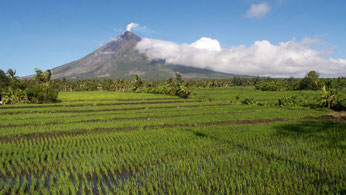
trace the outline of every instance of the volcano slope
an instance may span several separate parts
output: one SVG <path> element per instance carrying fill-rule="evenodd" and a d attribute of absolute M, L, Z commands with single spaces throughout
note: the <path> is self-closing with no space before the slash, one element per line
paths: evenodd
<path fill-rule="evenodd" d="M 175 72 L 181 74 L 183 79 L 195 79 L 228 78 L 234 77 L 233 74 L 222 73 L 206 69 L 184 66 L 177 64 L 168 64 L 165 60 L 159 59 L 151 60 L 144 54 L 139 53 L 135 48 L 138 42 L 142 39 L 132 32 L 126 31 L 100 48 L 82 58 L 52 69 L 52 78 L 63 79 L 61 78 L 72 79 L 123 79 L 132 80 L 135 75 L 139 75 L 142 79 L 149 80 L 164 80 L 175 76 Z"/>
<path fill-rule="evenodd" d="M 271 106 L 243 105 L 237 103 L 234 94 L 244 97 L 254 92 L 252 88 L 233 88 L 229 89 L 198 89 L 194 98 L 185 100 L 169 96 L 146 94 L 106 92 L 63 92 L 58 96 L 62 103 L 43 105 L 16 105 L 0 107 L 0 194 L 47 193 L 98 193 L 137 194 L 141 193 L 160 194 L 244 193 L 249 194 L 291 194 L 344 193 L 346 184 L 346 131 L 344 122 L 335 122 L 319 119 L 328 111 L 320 111 L 302 108 L 280 108 Z M 274 102 L 279 95 L 286 96 L 285 92 L 276 96 L 262 91 L 258 97 L 260 101 Z"/>

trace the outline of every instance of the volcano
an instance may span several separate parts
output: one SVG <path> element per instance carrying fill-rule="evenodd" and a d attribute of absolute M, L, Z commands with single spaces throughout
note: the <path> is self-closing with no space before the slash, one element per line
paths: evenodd
<path fill-rule="evenodd" d="M 136 44 L 142 39 L 131 31 L 125 31 L 120 35 L 92 53 L 80 59 L 52 69 L 52 77 L 56 79 L 60 79 L 64 78 L 69 79 L 133 79 L 135 75 L 137 75 L 146 80 L 164 80 L 175 76 L 175 72 L 181 74 L 183 79 L 196 79 L 229 78 L 233 77 L 234 75 L 203 69 L 173 64 L 166 63 L 165 60 L 154 60 L 150 59 L 144 54 L 140 54 L 135 48 Z"/>

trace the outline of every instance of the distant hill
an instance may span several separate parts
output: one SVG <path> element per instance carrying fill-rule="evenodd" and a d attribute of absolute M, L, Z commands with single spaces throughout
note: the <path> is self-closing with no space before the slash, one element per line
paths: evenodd
<path fill-rule="evenodd" d="M 175 73 L 181 74 L 183 79 L 200 79 L 223 78 L 231 78 L 235 75 L 225 73 L 217 72 L 205 69 L 176 65 L 168 64 L 163 60 L 152 60 L 134 49 L 136 44 L 142 39 L 128 30 L 120 35 L 92 53 L 80 59 L 55 68 L 51 70 L 53 78 L 80 79 L 133 79 L 135 75 L 139 75 L 142 79 L 149 80 L 164 80 L 170 77 L 174 77 Z"/>

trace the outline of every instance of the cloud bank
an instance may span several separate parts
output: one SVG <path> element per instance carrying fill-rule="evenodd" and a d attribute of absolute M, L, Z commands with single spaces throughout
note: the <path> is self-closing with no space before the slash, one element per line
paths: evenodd
<path fill-rule="evenodd" d="M 246 14 L 247 17 L 252 18 L 261 18 L 265 16 L 269 11 L 270 10 L 270 6 L 266 3 L 260 3 L 258 4 L 252 4 Z"/>
<path fill-rule="evenodd" d="M 346 76 L 346 59 L 335 59 L 326 57 L 327 52 L 318 50 L 312 47 L 320 42 L 317 40 L 306 38 L 299 42 L 292 40 L 275 45 L 266 40 L 260 41 L 256 41 L 253 45 L 249 46 L 242 45 L 229 48 L 221 48 L 219 41 L 205 37 L 202 38 L 190 44 L 179 44 L 172 42 L 145 38 L 137 44 L 136 48 L 140 53 L 144 53 L 151 59 L 165 59 L 167 63 L 210 69 L 210 70 L 243 75 L 254 75 L 278 77 L 290 77 L 288 76 L 303 77 L 309 70 L 316 70 L 324 77 Z"/>

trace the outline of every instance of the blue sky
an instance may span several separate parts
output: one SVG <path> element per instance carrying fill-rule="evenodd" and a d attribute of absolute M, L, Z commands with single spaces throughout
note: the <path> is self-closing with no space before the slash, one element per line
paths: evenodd
<path fill-rule="evenodd" d="M 329 51 L 329 57 L 346 59 L 346 1 L 342 0 L 270 0 L 266 1 L 244 0 L 226 0 L 166 1 L 135 0 L 131 1 L 111 1 L 101 0 L 97 1 L 59 0 L 0 0 L 0 69 L 6 70 L 10 68 L 17 70 L 17 75 L 22 76 L 34 73 L 34 68 L 49 69 L 83 57 L 118 35 L 126 29 L 126 25 L 132 22 L 139 24 L 144 28 L 132 29 L 135 33 L 143 37 L 169 41 L 179 44 L 186 43 L 191 43 L 203 37 L 207 37 L 218 40 L 222 48 L 230 48 L 234 46 L 244 45 L 248 46 L 253 45 L 255 41 L 267 40 L 274 44 L 295 40 L 299 41 L 308 38 L 320 40 L 319 44 L 312 47 Z M 259 13 L 249 14 L 252 5 L 266 4 L 267 9 Z"/>

